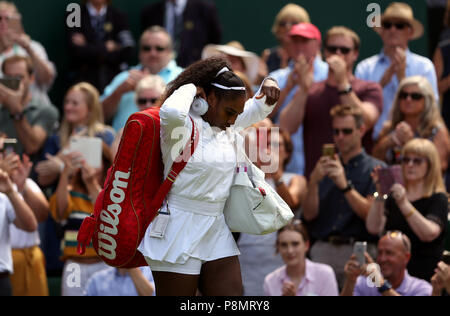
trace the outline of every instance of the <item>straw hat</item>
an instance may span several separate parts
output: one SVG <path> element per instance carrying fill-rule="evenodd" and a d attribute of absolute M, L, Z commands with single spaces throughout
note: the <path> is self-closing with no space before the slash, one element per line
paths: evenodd
<path fill-rule="evenodd" d="M 246 74 L 250 81 L 253 82 L 256 80 L 258 74 L 259 64 L 259 56 L 252 52 L 246 51 L 240 42 L 235 41 L 231 41 L 225 45 L 216 45 L 210 44 L 205 47 L 202 52 L 202 59 L 208 58 L 212 56 L 220 55 L 224 54 L 239 57 L 241 57 L 244 62 L 246 69 Z"/>
<path fill-rule="evenodd" d="M 424 32 L 424 28 L 421 22 L 415 19 L 413 13 L 412 8 L 408 4 L 400 2 L 394 2 L 389 5 L 381 16 L 381 22 L 388 20 L 396 19 L 397 20 L 401 20 L 407 22 L 411 27 L 413 31 L 412 39 L 416 39 L 421 37 Z M 382 27 L 375 27 L 375 32 L 379 33 Z"/>

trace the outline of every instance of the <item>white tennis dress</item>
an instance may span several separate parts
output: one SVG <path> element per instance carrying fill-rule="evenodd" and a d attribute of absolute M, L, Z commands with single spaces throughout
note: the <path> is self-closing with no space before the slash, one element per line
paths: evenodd
<path fill-rule="evenodd" d="M 259 100 L 255 98 L 248 100 L 245 105 L 244 112 L 238 116 L 233 129 L 223 131 L 213 128 L 199 116 L 189 113 L 190 107 L 197 92 L 195 85 L 189 84 L 178 88 L 164 103 L 160 111 L 161 129 L 161 147 L 165 169 L 164 173 L 167 177 L 174 160 L 190 138 L 192 125 L 189 115 L 192 117 L 200 133 L 197 149 L 175 181 L 167 197 L 170 220 L 163 238 L 150 237 L 151 224 L 138 249 L 145 256 L 153 260 L 179 264 L 183 264 L 190 258 L 194 258 L 204 261 L 210 261 L 240 254 L 232 235 L 224 220 L 223 211 L 225 203 L 229 195 L 236 165 L 236 154 L 233 142 L 234 137 L 240 128 L 245 128 L 264 119 L 272 111 L 274 106 L 265 105 L 265 97 Z"/>

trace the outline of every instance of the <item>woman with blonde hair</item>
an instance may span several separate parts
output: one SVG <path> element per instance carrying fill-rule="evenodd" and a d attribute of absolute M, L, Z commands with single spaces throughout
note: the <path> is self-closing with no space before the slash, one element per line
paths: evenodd
<path fill-rule="evenodd" d="M 408 271 L 412 275 L 429 281 L 440 258 L 444 249 L 445 229 L 447 224 L 448 204 L 448 199 L 441 172 L 439 155 L 435 145 L 427 139 L 416 138 L 406 143 L 402 150 L 401 156 L 404 185 L 397 183 L 392 186 L 390 195 L 386 198 L 381 194 L 377 193 L 366 220 L 366 227 L 371 234 L 379 234 L 385 230 L 400 230 L 410 238 L 412 246 L 411 259 L 408 265 Z M 374 171 L 372 176 L 376 184 L 377 192 L 381 192 L 379 180 L 378 171 Z"/>
<path fill-rule="evenodd" d="M 66 94 L 64 102 L 64 115 L 59 132 L 48 139 L 44 147 L 44 152 L 46 160 L 40 162 L 36 167 L 36 171 L 38 174 L 38 180 L 41 185 L 46 186 L 52 184 L 58 179 L 60 172 L 64 169 L 64 165 L 62 161 L 59 157 L 64 149 L 68 147 L 70 142 L 70 138 L 74 136 L 79 136 L 98 137 L 110 147 L 114 140 L 115 134 L 114 130 L 110 127 L 104 124 L 103 110 L 99 98 L 99 91 L 92 85 L 85 82 L 81 82 L 71 87 Z"/>
<path fill-rule="evenodd" d="M 373 156 L 390 164 L 399 163 L 400 154 L 401 150 L 405 143 L 414 138 L 427 138 L 435 144 L 439 154 L 441 162 L 442 172 L 447 169 L 448 164 L 450 144 L 448 132 L 439 110 L 432 87 L 426 78 L 421 76 L 413 76 L 404 79 L 400 82 L 391 111 L 391 119 L 385 125 L 373 150 Z"/>
<path fill-rule="evenodd" d="M 289 58 L 289 52 L 288 54 L 290 40 L 288 34 L 292 26 L 299 23 L 310 23 L 310 18 L 308 12 L 302 7 L 293 3 L 289 3 L 280 10 L 276 17 L 272 27 L 272 31 L 280 45 L 275 47 L 266 49 L 263 51 L 262 58 L 266 63 L 268 68 L 269 73 L 278 69 L 284 68 L 288 66 Z"/>

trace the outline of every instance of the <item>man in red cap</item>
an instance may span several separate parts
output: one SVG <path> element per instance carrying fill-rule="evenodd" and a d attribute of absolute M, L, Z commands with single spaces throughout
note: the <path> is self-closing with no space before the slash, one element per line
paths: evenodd
<path fill-rule="evenodd" d="M 283 110 L 280 115 L 280 125 L 292 134 L 303 124 L 303 137 L 305 153 L 305 170 L 304 175 L 308 178 L 317 161 L 321 156 L 323 143 L 333 143 L 333 136 L 329 112 L 335 105 L 354 105 L 362 109 L 365 123 L 367 130 L 371 130 L 382 110 L 382 89 L 377 83 L 356 79 L 353 74 L 353 66 L 358 58 L 360 42 L 359 36 L 351 30 L 345 27 L 333 27 L 327 33 L 324 51 L 326 61 L 329 67 L 328 77 L 324 81 L 313 83 L 310 69 L 299 62 L 295 69 L 297 79 L 296 83 L 299 89 L 289 104 Z M 371 152 L 371 137 L 367 135 L 363 142 L 367 152 Z M 313 29 L 308 29 L 309 34 L 315 34 Z"/>
<path fill-rule="evenodd" d="M 328 64 L 322 60 L 320 55 L 321 39 L 321 34 L 318 28 L 310 23 L 300 23 L 292 26 L 289 35 L 291 42 L 289 52 L 291 60 L 288 67 L 274 71 L 269 75 L 277 80 L 281 89 L 280 99 L 270 118 L 276 123 L 278 123 L 280 114 L 283 108 L 287 106 L 299 89 L 299 80 L 303 78 L 311 82 L 318 82 L 326 79 L 328 75 Z M 303 149 L 303 127 L 301 126 L 292 134 L 292 140 L 294 145 L 294 149 L 290 163 L 287 166 L 286 171 L 299 174 L 303 174 L 305 165 Z"/>

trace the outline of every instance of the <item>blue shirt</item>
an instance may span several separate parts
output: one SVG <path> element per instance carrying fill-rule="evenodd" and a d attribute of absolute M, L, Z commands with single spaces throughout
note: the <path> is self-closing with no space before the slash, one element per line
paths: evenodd
<path fill-rule="evenodd" d="M 88 280 L 84 294 L 86 296 L 139 296 L 132 280 L 128 273 L 124 275 L 120 274 L 116 268 L 110 267 L 107 269 L 97 272 Z M 154 284 L 153 276 L 149 267 L 145 266 L 140 268 L 145 278 Z M 155 291 L 152 295 L 155 296 Z"/>
<path fill-rule="evenodd" d="M 405 275 L 403 280 L 399 287 L 394 290 L 402 296 L 431 296 L 432 292 L 432 288 L 431 284 L 424 280 L 420 279 L 410 276 L 406 270 Z M 366 277 L 358 276 L 357 282 L 355 286 L 353 295 L 356 296 L 382 296 L 382 295 L 375 286 L 368 286 Z"/>
<path fill-rule="evenodd" d="M 131 91 L 124 94 L 119 102 L 117 110 L 112 122 L 112 127 L 117 131 L 124 127 L 129 116 L 135 112 L 139 111 L 138 107 L 135 101 L 135 91 Z M 183 70 L 182 68 L 178 66 L 174 60 L 171 60 L 168 65 L 164 68 L 157 74 L 163 79 L 166 84 L 176 78 Z M 120 73 L 116 76 L 110 84 L 106 87 L 102 96 L 100 101 L 102 101 L 111 95 L 129 76 L 129 70 Z M 141 64 L 138 65 L 129 69 L 131 70 L 135 69 L 140 70 L 143 68 Z"/>
<path fill-rule="evenodd" d="M 406 52 L 406 77 L 418 75 L 427 78 L 433 88 L 437 101 L 439 98 L 436 74 L 433 63 L 427 58 L 416 54 L 407 49 Z M 373 56 L 362 61 L 357 66 L 355 72 L 355 77 L 365 80 L 380 82 L 385 72 L 391 63 L 390 58 L 382 51 L 380 54 Z M 395 73 L 390 81 L 383 89 L 383 110 L 374 128 L 373 138 L 376 139 L 381 131 L 384 123 L 389 119 L 390 113 L 397 89 L 399 85 L 399 81 Z"/>
<path fill-rule="evenodd" d="M 291 136 L 294 147 L 290 162 L 286 167 L 286 172 L 290 172 L 298 174 L 304 174 L 305 161 L 304 158 L 303 131 L 303 125 L 301 125 L 296 133 L 292 134 Z M 324 81 L 328 76 L 328 64 L 322 60 L 318 55 L 313 64 L 314 69 L 313 78 L 315 82 Z M 294 63 L 292 60 L 288 67 L 274 71 L 269 75 L 277 80 L 279 85 L 280 89 L 284 89 L 287 83 L 288 78 L 294 67 Z M 280 107 L 274 119 L 274 123 L 278 123 L 281 111 L 290 103 L 298 89 L 296 85 L 289 93 L 285 99 L 284 103 Z"/>

